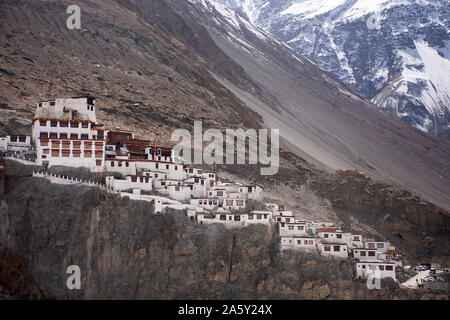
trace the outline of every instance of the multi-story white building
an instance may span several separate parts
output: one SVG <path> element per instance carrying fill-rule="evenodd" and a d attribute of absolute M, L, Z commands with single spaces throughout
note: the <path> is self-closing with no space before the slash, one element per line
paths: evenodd
<path fill-rule="evenodd" d="M 32 139 L 35 144 L 37 156 L 36 163 L 40 165 L 46 164 L 50 167 L 56 165 L 76 167 L 85 167 L 95 171 L 100 171 L 104 169 L 105 163 L 105 130 L 100 126 L 96 124 L 95 107 L 95 98 L 81 98 L 59 99 L 52 101 L 38 103 L 35 118 L 32 125 Z"/>

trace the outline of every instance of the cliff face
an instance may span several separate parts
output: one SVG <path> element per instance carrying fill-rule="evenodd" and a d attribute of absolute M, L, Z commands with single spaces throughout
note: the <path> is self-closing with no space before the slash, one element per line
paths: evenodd
<path fill-rule="evenodd" d="M 324 259 L 316 254 L 310 255 L 293 252 L 280 253 L 277 233 L 260 226 L 254 226 L 243 229 L 227 230 L 220 226 L 201 226 L 188 221 L 184 214 L 175 212 L 164 215 L 151 215 L 152 208 L 148 203 L 131 201 L 107 194 L 96 188 L 51 185 L 44 179 L 31 178 L 17 171 L 14 177 L 8 177 L 7 194 L 0 201 L 0 254 L 4 254 L 6 248 L 17 251 L 25 261 L 32 287 L 46 298 L 72 299 L 245 299 L 279 298 L 288 299 L 362 299 L 421 298 L 423 293 L 400 290 L 394 286 L 386 286 L 383 290 L 368 291 L 364 283 L 352 281 L 352 272 L 348 262 Z M 75 264 L 81 268 L 81 290 L 68 290 L 66 268 Z M 438 296 L 425 296 L 425 298 L 441 298 Z"/>

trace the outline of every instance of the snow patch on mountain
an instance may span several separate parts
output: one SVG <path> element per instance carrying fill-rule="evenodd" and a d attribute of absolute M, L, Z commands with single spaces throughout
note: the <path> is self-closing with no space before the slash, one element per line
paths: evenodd
<path fill-rule="evenodd" d="M 448 18 L 450 14 L 450 2 L 445 0 L 214 0 L 234 9 L 259 27 L 273 34 L 303 55 L 335 75 L 351 89 L 374 103 L 382 110 L 420 129 L 437 135 L 441 129 L 447 127 L 450 121 L 449 94 L 450 74 L 448 70 L 450 55 L 450 26 Z M 376 13 L 378 17 L 377 28 L 371 28 L 368 22 Z"/>

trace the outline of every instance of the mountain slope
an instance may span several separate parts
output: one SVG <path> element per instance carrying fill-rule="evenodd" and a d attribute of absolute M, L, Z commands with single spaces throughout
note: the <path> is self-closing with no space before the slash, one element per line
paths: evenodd
<path fill-rule="evenodd" d="M 356 169 L 370 174 L 373 179 L 386 181 L 413 192 L 445 209 L 450 208 L 450 148 L 448 143 L 434 138 L 386 116 L 369 103 L 348 91 L 342 83 L 267 33 L 258 29 L 223 6 L 204 1 L 134 1 L 128 0 L 82 1 L 82 31 L 70 31 L 65 27 L 66 9 L 70 1 L 21 1 L 1 1 L 0 69 L 5 70 L 0 78 L 2 102 L 0 115 L 4 131 L 20 128 L 27 131 L 36 101 L 62 96 L 90 93 L 99 97 L 99 120 L 110 128 L 116 126 L 137 131 L 139 136 L 167 141 L 174 128 L 191 128 L 194 120 L 203 120 L 205 127 L 226 128 L 263 126 L 280 129 L 285 151 L 289 150 L 320 167 L 330 169 Z"/>
<path fill-rule="evenodd" d="M 450 119 L 450 89 L 449 85 L 450 57 L 450 27 L 448 19 L 450 12 L 450 3 L 445 0 L 426 1 L 422 0 L 338 0 L 334 1 L 322 0 L 307 1 L 289 0 L 217 0 L 232 8 L 235 8 L 255 24 L 272 33 L 340 79 L 349 87 L 362 96 L 369 99 L 383 111 L 419 129 L 437 135 L 448 126 Z M 373 16 L 377 20 L 370 20 Z"/>
<path fill-rule="evenodd" d="M 225 85 L 252 109 L 263 117 L 265 126 L 279 129 L 286 146 L 309 161 L 323 167 L 334 169 L 357 169 L 370 174 L 373 178 L 388 181 L 419 193 L 426 198 L 438 201 L 441 206 L 448 207 L 450 198 L 446 191 L 450 183 L 450 177 L 448 172 L 450 151 L 448 142 L 438 140 L 403 123 L 395 120 L 378 111 L 376 107 L 348 91 L 344 85 L 306 59 L 262 30 L 257 30 L 257 36 L 247 21 L 234 12 L 213 1 L 200 1 L 204 13 L 195 13 L 209 31 L 216 43 L 230 57 L 241 66 L 254 82 L 261 88 L 266 101 L 262 101 L 258 96 L 235 85 L 227 78 L 215 73 L 216 78 Z"/>

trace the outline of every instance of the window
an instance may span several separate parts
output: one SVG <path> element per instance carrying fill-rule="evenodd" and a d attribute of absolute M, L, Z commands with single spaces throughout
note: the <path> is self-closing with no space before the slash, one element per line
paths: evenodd
<path fill-rule="evenodd" d="M 260 214 L 258 214 L 257 217 L 258 220 L 261 220 L 262 219 L 262 215 Z"/>
<path fill-rule="evenodd" d="M 217 196 L 223 196 L 223 191 L 217 191 Z"/>
<path fill-rule="evenodd" d="M 368 248 L 374 249 L 375 247 L 375 243 L 368 243 Z"/>
<path fill-rule="evenodd" d="M 50 106 L 55 106 L 55 102 L 53 100 L 51 103 L 50 101 Z"/>
<path fill-rule="evenodd" d="M 81 134 L 81 139 L 86 140 L 89 138 L 88 135 L 89 134 Z"/>
<path fill-rule="evenodd" d="M 297 226 L 298 231 L 299 230 L 303 230 L 305 228 L 302 226 Z"/>
<path fill-rule="evenodd" d="M 289 226 L 288 228 L 289 230 L 293 230 L 295 228 L 293 226 Z"/>
<path fill-rule="evenodd" d="M 92 156 L 92 151 L 84 151 L 84 157 L 87 158 L 91 158 Z"/>
<path fill-rule="evenodd" d="M 381 248 L 379 249 L 384 248 L 384 243 L 377 243 L 377 248 Z"/>
<path fill-rule="evenodd" d="M 62 157 L 70 157 L 70 150 L 62 150 Z"/>
<path fill-rule="evenodd" d="M 41 132 L 40 134 L 40 138 L 48 138 L 48 133 L 46 132 Z"/>
<path fill-rule="evenodd" d="M 324 251 L 328 251 L 327 252 L 331 251 L 331 250 L 330 246 L 324 246 Z"/>
<path fill-rule="evenodd" d="M 166 169 L 169 170 L 169 165 L 166 165 Z M 198 178 L 197 181 L 198 183 Z"/>
<path fill-rule="evenodd" d="M 175 186 L 175 191 L 180 191 L 180 187 L 179 186 Z"/>
<path fill-rule="evenodd" d="M 77 122 L 71 121 L 70 123 L 70 127 L 73 128 L 78 128 L 79 127 L 79 123 Z"/>
<path fill-rule="evenodd" d="M 297 240 L 297 244 L 300 245 L 301 245 L 301 240 Z"/>
<path fill-rule="evenodd" d="M 336 234 L 337 239 L 342 239 L 342 234 Z"/>
<path fill-rule="evenodd" d="M 228 206 L 232 206 L 233 204 L 233 200 L 226 200 L 226 205 Z"/>
<path fill-rule="evenodd" d="M 78 139 L 78 134 L 71 133 L 70 135 L 70 139 Z"/>
<path fill-rule="evenodd" d="M 155 165 L 156 170 L 157 169 L 159 168 L 159 164 L 157 162 Z"/>
<path fill-rule="evenodd" d="M 67 133 L 60 133 L 60 138 L 63 139 L 67 139 L 68 137 Z"/>
<path fill-rule="evenodd" d="M 125 165 L 127 167 L 129 167 L 129 162 L 126 162 Z"/>
<path fill-rule="evenodd" d="M 375 256 L 375 252 L 373 251 L 369 251 L 368 254 L 368 256 L 374 257 Z"/>
<path fill-rule="evenodd" d="M 366 269 L 366 265 L 362 265 L 362 267 L 361 265 L 362 269 Z"/>
<path fill-rule="evenodd" d="M 379 270 L 384 270 L 384 265 L 379 265 Z"/>
<path fill-rule="evenodd" d="M 111 167 L 114 167 L 114 161 L 111 161 Z"/>
<path fill-rule="evenodd" d="M 45 120 L 40 120 L 40 126 L 46 126 L 47 125 L 47 121 Z"/>
<path fill-rule="evenodd" d="M 96 160 L 96 166 L 101 166 L 102 164 L 102 160 Z"/>
<path fill-rule="evenodd" d="M 366 251 L 361 251 L 360 254 L 360 256 L 366 256 Z"/>
<path fill-rule="evenodd" d="M 234 218 L 234 221 L 241 221 L 241 217 L 238 215 L 237 214 Z"/>
<path fill-rule="evenodd" d="M 340 250 L 340 246 L 334 246 L 334 250 L 335 252 L 339 252 Z"/>
<path fill-rule="evenodd" d="M 249 214 L 248 217 L 249 220 L 253 220 L 253 214 Z"/>
<path fill-rule="evenodd" d="M 60 127 L 68 127 L 68 123 L 69 125 L 68 121 L 60 121 Z"/>
<path fill-rule="evenodd" d="M 50 134 L 50 138 L 57 138 L 57 133 L 53 132 L 51 133 Z"/>
<path fill-rule="evenodd" d="M 51 121 L 51 127 L 57 127 L 57 121 Z"/>
<path fill-rule="evenodd" d="M 82 122 L 82 128 L 88 128 L 89 127 L 89 123 L 87 122 Z"/>
<path fill-rule="evenodd" d="M 328 234 L 324 234 L 324 238 L 328 238 L 330 236 Z"/>
<path fill-rule="evenodd" d="M 220 220 L 226 220 L 226 215 L 220 215 Z"/>
<path fill-rule="evenodd" d="M 70 141 L 62 141 L 62 148 L 66 149 L 70 149 L 71 143 Z"/>
<path fill-rule="evenodd" d="M 387 266 L 386 267 L 386 271 L 393 271 L 393 266 L 389 265 Z"/>

